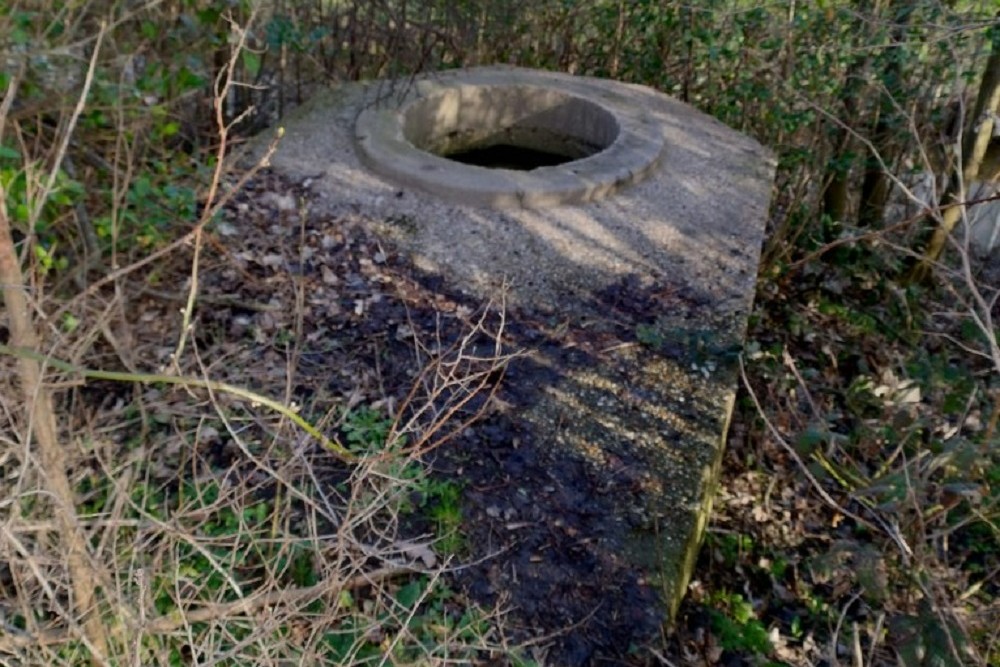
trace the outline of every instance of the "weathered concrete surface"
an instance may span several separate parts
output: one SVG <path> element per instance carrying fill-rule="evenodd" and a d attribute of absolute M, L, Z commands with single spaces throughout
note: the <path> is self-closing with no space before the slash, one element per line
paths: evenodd
<path fill-rule="evenodd" d="M 707 517 L 737 383 L 735 353 L 742 341 L 751 304 L 775 165 L 772 155 L 758 144 L 685 105 L 648 88 L 511 68 L 487 68 L 434 75 L 412 82 L 348 86 L 319 95 L 287 121 L 285 138 L 271 164 L 289 177 L 308 180 L 332 210 L 366 217 L 399 247 L 410 252 L 421 269 L 445 276 L 452 287 L 486 298 L 507 284 L 509 301 L 519 308 L 546 314 L 570 339 L 589 347 L 585 362 L 563 364 L 538 391 L 538 401 L 521 418 L 536 440 L 589 462 L 598 480 L 604 475 L 610 487 L 624 466 L 633 472 L 633 484 L 606 521 L 619 527 L 628 546 L 624 555 L 647 573 L 645 579 L 658 585 L 668 617 L 675 611 L 687 583 Z M 577 197 L 579 204 L 554 206 L 542 196 L 533 208 L 491 208 L 463 205 L 424 191 L 425 181 L 380 177 L 364 166 L 355 143 L 356 121 L 367 110 L 406 103 L 449 86 L 462 86 L 462 78 L 562 91 L 600 103 L 603 93 L 616 99 L 608 110 L 654 136 L 650 145 L 623 145 L 618 159 L 650 164 L 599 197 Z M 468 181 L 483 183 L 488 193 L 494 180 L 514 178 L 513 172 L 461 166 L 468 179 L 457 199 L 469 196 Z M 392 117 L 381 114 L 361 127 L 361 142 L 374 131 L 394 133 Z M 528 174 L 518 174 L 520 192 L 546 192 Z M 437 160 L 401 146 L 401 161 Z M 541 366 L 561 363 L 536 352 L 534 361 Z"/>

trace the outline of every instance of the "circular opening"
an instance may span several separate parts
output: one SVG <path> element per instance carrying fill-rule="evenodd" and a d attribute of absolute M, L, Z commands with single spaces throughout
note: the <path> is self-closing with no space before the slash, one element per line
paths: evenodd
<path fill-rule="evenodd" d="M 657 165 L 664 146 L 664 132 L 653 111 L 645 108 L 644 92 L 612 82 L 506 68 L 499 70 L 459 70 L 419 80 L 400 97 L 385 99 L 382 86 L 373 86 L 356 119 L 354 129 L 358 157 L 370 170 L 400 186 L 411 186 L 461 205 L 536 208 L 596 201 L 646 177 Z"/>
<path fill-rule="evenodd" d="M 619 135 L 620 128 L 613 115 L 597 104 L 562 92 L 536 87 L 511 85 L 507 86 L 470 86 L 446 90 L 413 103 L 405 110 L 403 120 L 403 137 L 416 148 L 453 161 L 481 167 L 525 171 L 562 164 L 597 154 L 610 146 Z"/>

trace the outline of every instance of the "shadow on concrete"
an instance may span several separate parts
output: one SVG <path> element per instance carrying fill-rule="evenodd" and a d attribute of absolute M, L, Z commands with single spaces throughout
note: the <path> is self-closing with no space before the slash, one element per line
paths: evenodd
<path fill-rule="evenodd" d="M 545 637 L 546 664 L 585 665 L 626 660 L 629 651 L 656 639 L 670 616 L 687 561 L 693 560 L 706 485 L 710 483 L 724 425 L 719 422 L 714 393 L 732 388 L 735 356 L 731 341 L 711 340 L 705 331 L 669 328 L 657 315 L 669 306 L 676 312 L 690 311 L 707 298 L 683 286 L 638 287 L 636 278 L 628 278 L 588 296 L 589 316 L 571 322 L 559 311 L 513 308 L 506 315 L 507 347 L 529 353 L 510 364 L 490 414 L 435 454 L 435 467 L 442 475 L 463 484 L 463 528 L 469 549 L 455 578 L 477 603 L 509 609 L 508 624 L 521 629 L 520 640 Z M 428 291 L 443 292 L 440 278 L 429 274 L 415 277 Z M 716 363 L 708 379 L 701 370 L 710 359 Z M 492 350 L 492 341 L 482 340 L 484 354 Z M 473 307 L 468 297 L 450 295 Z M 456 329 L 442 341 L 461 335 Z"/>

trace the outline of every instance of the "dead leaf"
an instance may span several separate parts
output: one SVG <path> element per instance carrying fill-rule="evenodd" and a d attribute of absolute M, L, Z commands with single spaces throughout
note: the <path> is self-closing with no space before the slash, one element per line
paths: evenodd
<path fill-rule="evenodd" d="M 393 543 L 393 547 L 400 553 L 409 559 L 415 561 L 420 560 L 426 568 L 433 568 L 437 562 L 437 557 L 428 544 L 414 542 L 403 540 L 399 540 Z"/>

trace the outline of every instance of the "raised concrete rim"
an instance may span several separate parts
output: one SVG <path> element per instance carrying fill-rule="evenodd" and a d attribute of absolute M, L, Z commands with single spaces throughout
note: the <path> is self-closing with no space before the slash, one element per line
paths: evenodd
<path fill-rule="evenodd" d="M 645 177 L 657 164 L 664 146 L 663 134 L 625 85 L 610 81 L 583 79 L 559 73 L 516 70 L 464 70 L 435 75 L 412 82 L 402 96 L 389 96 L 366 105 L 355 122 L 355 144 L 364 166 L 400 185 L 417 188 L 457 204 L 498 208 L 539 208 L 598 200 Z M 537 95 L 584 102 L 575 109 L 585 114 L 592 106 L 610 116 L 615 122 L 616 135 L 607 147 L 587 157 L 560 164 L 527 171 L 488 168 L 460 163 L 420 149 L 407 139 L 407 119 L 425 112 L 419 106 L 482 95 L 484 90 L 521 95 Z M 577 128 L 577 138 L 587 138 L 586 129 Z M 558 119 L 588 122 L 578 116 Z"/>

